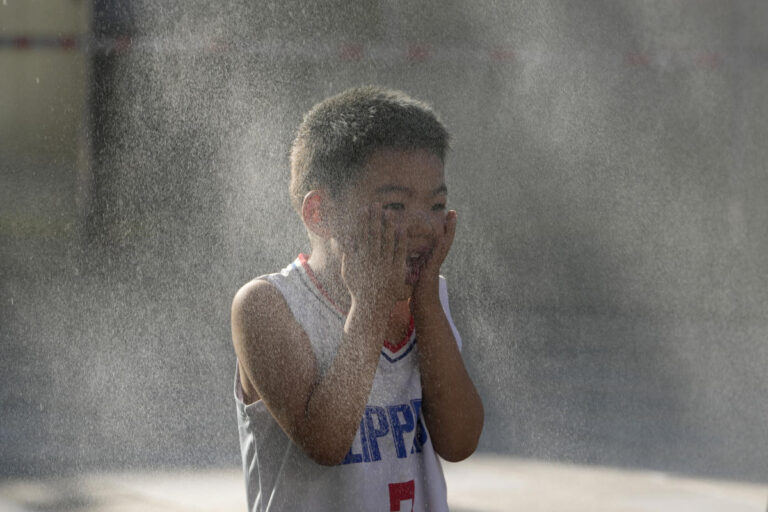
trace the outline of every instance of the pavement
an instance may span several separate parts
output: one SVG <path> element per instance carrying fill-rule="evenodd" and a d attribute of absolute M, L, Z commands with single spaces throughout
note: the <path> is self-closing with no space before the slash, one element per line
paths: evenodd
<path fill-rule="evenodd" d="M 459 464 L 443 463 L 452 512 L 508 511 L 553 512 L 687 512 L 768 512 L 768 485 L 696 478 L 656 472 L 554 463 L 482 454 L 478 454 Z M 8 479 L 0 481 L 0 512 L 139 512 L 171 511 L 214 512 L 245 512 L 243 480 L 239 467 L 225 470 L 121 472 L 84 474 L 72 477 L 32 479 Z"/>

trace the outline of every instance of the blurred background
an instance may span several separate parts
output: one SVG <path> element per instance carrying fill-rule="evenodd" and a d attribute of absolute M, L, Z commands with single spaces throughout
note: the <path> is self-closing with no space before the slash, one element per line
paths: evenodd
<path fill-rule="evenodd" d="M 484 399 L 488 417 L 479 452 L 554 461 L 656 470 L 753 482 L 768 482 L 768 94 L 768 3 L 748 0 L 462 2 L 458 1 L 236 1 L 1 0 L 0 9 L 0 476 L 70 475 L 88 471 L 158 468 L 238 468 L 240 460 L 232 386 L 235 366 L 229 327 L 229 304 L 238 287 L 257 275 L 277 271 L 309 247 L 302 225 L 288 203 L 288 155 L 295 129 L 311 105 L 350 86 L 374 83 L 402 90 L 433 105 L 454 135 L 447 167 L 450 206 L 460 212 L 457 239 L 444 269 L 468 367 Z"/>

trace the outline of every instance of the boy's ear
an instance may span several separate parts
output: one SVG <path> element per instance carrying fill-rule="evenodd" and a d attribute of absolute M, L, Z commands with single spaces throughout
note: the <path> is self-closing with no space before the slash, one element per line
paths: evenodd
<path fill-rule="evenodd" d="M 326 191 L 322 190 L 312 190 L 305 195 L 302 204 L 302 218 L 307 228 L 315 234 L 324 238 L 331 238 L 330 219 L 330 211 L 331 207 L 330 200 Z"/>

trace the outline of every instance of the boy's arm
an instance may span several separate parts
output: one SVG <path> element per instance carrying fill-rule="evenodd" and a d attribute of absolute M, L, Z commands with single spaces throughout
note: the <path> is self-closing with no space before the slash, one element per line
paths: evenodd
<path fill-rule="evenodd" d="M 349 313 L 337 354 L 329 370 L 321 377 L 318 370 L 314 353 L 307 335 L 294 319 L 281 294 L 269 282 L 256 280 L 243 287 L 234 298 L 232 310 L 232 330 L 234 347 L 243 372 L 275 419 L 290 438 L 318 463 L 329 465 L 338 464 L 347 453 L 356 433 L 369 394 L 379 357 L 382 335 L 387 324 L 369 314 L 371 307 L 355 304 Z"/>
<path fill-rule="evenodd" d="M 452 243 L 456 222 L 456 212 L 449 212 L 446 221 L 446 231 L 441 241 L 437 245 L 430 260 L 425 266 L 414 290 L 412 304 L 418 337 L 423 399 L 422 409 L 434 448 L 441 457 L 453 463 L 469 457 L 475 450 L 484 424 L 484 412 L 482 402 L 466 370 L 454 335 L 439 298 L 439 268 Z"/>
<path fill-rule="evenodd" d="M 369 222 L 360 222 L 357 249 L 353 254 L 345 254 L 342 270 L 352 301 L 336 355 L 328 371 L 320 376 L 309 338 L 294 318 L 282 295 L 266 281 L 255 280 L 243 287 L 234 298 L 232 309 L 232 331 L 234 347 L 243 372 L 275 419 L 290 438 L 318 463 L 332 465 L 340 463 L 348 452 L 358 428 L 372 385 L 394 297 L 392 283 L 374 287 L 370 283 L 402 277 L 405 258 L 405 246 L 396 245 L 394 229 L 391 223 L 384 223 L 380 213 L 375 216 L 371 207 Z"/>

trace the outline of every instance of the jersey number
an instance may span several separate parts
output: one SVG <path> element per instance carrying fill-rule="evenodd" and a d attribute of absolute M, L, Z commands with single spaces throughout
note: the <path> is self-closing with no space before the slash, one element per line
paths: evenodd
<path fill-rule="evenodd" d="M 415 489 L 414 479 L 406 482 L 396 483 L 389 483 L 390 508 L 390 512 L 404 512 L 401 508 L 401 502 L 406 501 L 410 501 L 411 505 L 410 511 L 413 512 Z"/>

